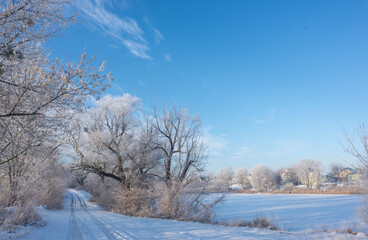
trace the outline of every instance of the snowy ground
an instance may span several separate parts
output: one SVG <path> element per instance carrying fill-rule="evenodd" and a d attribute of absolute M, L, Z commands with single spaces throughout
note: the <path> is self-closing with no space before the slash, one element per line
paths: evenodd
<path fill-rule="evenodd" d="M 285 230 L 298 231 L 313 228 L 331 228 L 331 226 L 339 228 L 352 228 L 360 223 L 359 219 L 358 208 L 362 201 L 362 196 L 336 195 L 312 195 L 296 194 L 292 195 L 288 194 L 228 194 L 223 204 L 218 205 L 216 209 L 217 217 L 217 221 L 222 219 L 231 221 L 237 219 L 249 219 L 258 216 L 268 216 L 279 223 Z"/>
<path fill-rule="evenodd" d="M 339 235 L 328 233 L 315 233 L 311 234 L 305 231 L 294 232 L 290 233 L 237 227 L 214 226 L 205 224 L 158 219 L 138 218 L 115 214 L 103 211 L 97 206 L 87 202 L 89 196 L 87 192 L 73 190 L 69 190 L 65 202 L 65 209 L 58 211 L 50 211 L 43 209 L 39 209 L 47 225 L 43 227 L 27 227 L 22 229 L 15 234 L 9 234 L 4 232 L 0 232 L 0 239 L 12 239 L 16 237 L 19 239 L 42 240 L 70 240 L 81 239 L 85 240 L 94 239 L 108 240 L 117 239 L 215 239 L 360 239 L 352 235 Z M 231 195 L 223 207 L 222 214 L 223 217 L 229 217 L 237 213 L 236 209 L 244 212 L 244 206 L 235 205 L 231 208 L 229 204 L 234 201 L 240 204 L 243 200 L 235 195 Z M 293 216 L 297 219 L 298 212 Z M 268 207 L 272 208 L 272 204 Z"/>

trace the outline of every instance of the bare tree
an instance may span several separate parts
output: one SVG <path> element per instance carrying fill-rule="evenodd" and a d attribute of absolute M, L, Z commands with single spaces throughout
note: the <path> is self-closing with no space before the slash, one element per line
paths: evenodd
<path fill-rule="evenodd" d="M 368 166 L 368 130 L 367 126 L 364 122 L 356 131 L 355 135 L 348 135 L 345 131 L 345 137 L 347 144 L 342 147 L 344 147 L 344 151 L 348 153 L 354 157 L 356 161 L 355 163 L 352 163 L 352 165 L 358 167 L 362 176 L 362 182 L 366 192 L 367 190 Z M 368 225 L 368 199 L 366 195 L 359 209 L 360 216 L 364 219 L 365 224 Z"/>
<path fill-rule="evenodd" d="M 276 185 L 276 177 L 274 172 L 266 166 L 259 164 L 252 168 L 252 184 L 255 189 L 259 191 L 268 191 L 272 189 L 272 187 Z"/>
<path fill-rule="evenodd" d="M 152 148 L 160 150 L 163 154 L 164 178 L 166 185 L 170 188 L 174 181 L 178 181 L 183 183 L 189 180 L 189 176 L 194 172 L 202 172 L 204 157 L 205 146 L 201 134 L 201 123 L 198 116 L 190 116 L 188 109 L 182 108 L 178 108 L 174 107 L 170 109 L 163 107 L 161 113 L 158 112 L 156 108 L 154 108 L 154 114 L 151 120 L 151 125 L 156 132 L 157 138 L 152 143 Z"/>
<path fill-rule="evenodd" d="M 0 165 L 15 160 L 32 148 L 41 145 L 39 139 L 43 139 L 58 128 L 65 120 L 65 113 L 72 109 L 80 109 L 89 96 L 98 96 L 109 84 L 110 74 L 100 75 L 104 68 L 104 64 L 97 68 L 93 64 L 93 58 L 89 59 L 83 53 L 78 64 L 57 60 L 50 60 L 43 47 L 43 42 L 57 33 L 66 25 L 73 21 L 73 17 L 64 17 L 63 6 L 69 1 L 31 0 L 5 0 L 1 2 L 0 16 L 0 132 L 5 139 L 0 143 Z"/>
<path fill-rule="evenodd" d="M 70 111 L 83 109 L 86 100 L 92 96 L 98 97 L 103 90 L 109 86 L 110 74 L 102 74 L 105 63 L 98 67 L 94 66 L 94 58 L 87 58 L 86 53 L 82 54 L 79 63 L 51 59 L 44 47 L 44 41 L 54 36 L 67 25 L 74 21 L 74 16 L 66 17 L 63 8 L 69 1 L 55 0 L 5 0 L 0 2 L 0 134 L 2 138 L 0 145 L 0 188 L 4 191 L 1 196 L 9 196 L 6 204 L 26 205 L 30 207 L 34 201 L 39 202 L 43 199 L 62 199 L 59 193 L 49 191 L 46 187 L 51 186 L 58 190 L 59 181 L 51 177 L 57 175 L 55 169 L 61 166 L 57 165 L 58 149 L 65 139 L 63 128 L 68 120 Z M 48 179 L 50 185 L 43 185 L 45 195 L 32 193 L 34 187 L 28 188 L 26 184 L 32 182 L 34 186 L 42 186 L 42 179 Z M 26 195 L 39 197 L 22 197 L 22 191 Z M 53 175 L 48 171 L 55 171 Z"/>
<path fill-rule="evenodd" d="M 321 167 L 320 162 L 316 160 L 304 159 L 300 159 L 298 163 L 294 165 L 294 169 L 301 183 L 306 185 L 309 188 L 315 187 L 319 187 L 321 179 L 320 173 L 321 169 Z"/>
<path fill-rule="evenodd" d="M 333 162 L 335 163 L 331 163 L 330 166 L 328 176 L 335 181 L 338 181 L 339 179 L 339 174 L 345 167 L 339 163 Z"/>
<path fill-rule="evenodd" d="M 153 151 L 146 146 L 140 137 L 143 132 L 139 127 L 138 121 L 135 117 L 137 107 L 140 105 L 140 99 L 127 94 L 123 95 L 125 96 L 112 98 L 111 96 L 106 96 L 96 102 L 97 107 L 90 109 L 84 114 L 76 118 L 69 128 L 69 138 L 68 142 L 74 152 L 73 158 L 77 160 L 72 164 L 72 170 L 82 170 L 86 172 L 98 174 L 101 178 L 111 178 L 121 183 L 126 189 L 130 189 L 133 184 L 140 183 L 145 174 L 154 167 L 154 163 L 150 162 L 153 158 Z"/>
<path fill-rule="evenodd" d="M 152 127 L 144 121 L 139 119 L 140 113 L 139 114 L 140 99 L 129 94 L 126 94 L 120 97 L 105 96 L 96 102 L 96 107 L 89 109 L 84 113 L 76 116 L 74 120 L 68 128 L 69 137 L 66 145 L 70 147 L 65 150 L 74 161 L 70 166 L 73 173 L 77 173 L 83 176 L 87 174 L 100 176 L 101 181 L 99 184 L 105 186 L 114 186 L 109 188 L 97 188 L 92 191 L 101 205 L 129 215 L 142 216 L 152 216 L 148 214 L 151 210 L 152 204 L 151 199 L 154 197 L 152 191 L 154 183 L 154 178 L 157 178 L 159 171 L 157 170 L 159 161 L 161 156 L 158 150 L 152 149 L 150 145 L 154 137 Z M 94 182 L 98 181 L 94 178 Z"/>
<path fill-rule="evenodd" d="M 159 150 L 162 156 L 161 161 L 161 165 L 163 173 L 159 178 L 165 185 L 164 192 L 165 196 L 162 202 L 163 215 L 167 217 L 174 218 L 183 217 L 188 214 L 201 214 L 202 210 L 208 207 L 203 201 L 204 189 L 198 189 L 199 193 L 194 195 L 190 199 L 185 199 L 183 194 L 190 185 L 196 180 L 203 170 L 205 157 L 205 146 L 203 142 L 203 138 L 201 132 L 201 123 L 198 116 L 191 116 L 186 108 L 178 108 L 174 105 L 170 110 L 163 106 L 160 112 L 155 107 L 153 116 L 147 118 L 155 132 L 156 138 L 154 138 L 151 144 L 151 149 Z M 191 211 L 181 211 L 184 204 Z"/>
<path fill-rule="evenodd" d="M 350 154 L 356 159 L 357 163 L 351 165 L 359 166 L 358 167 L 360 168 L 363 175 L 365 179 L 367 178 L 368 174 L 368 129 L 366 124 L 362 124 L 357 130 L 355 135 L 349 136 L 346 132 L 345 134 L 345 138 L 347 143 L 344 147 L 344 151 Z"/>
<path fill-rule="evenodd" d="M 42 68 L 40 61 L 27 60 L 23 60 L 21 64 L 16 64 L 15 68 L 3 74 L 1 78 L 16 85 L 16 86 L 11 85 L 0 82 L 1 87 L 0 96 L 0 131 L 4 137 L 4 141 L 0 142 L 0 165 L 15 159 L 28 150 L 33 147 L 42 144 L 38 141 L 49 135 L 62 125 L 65 121 L 66 113 L 71 109 L 76 109 L 81 108 L 88 96 L 99 94 L 106 87 L 105 82 L 108 76 L 100 78 L 99 73 L 104 68 L 101 68 L 95 72 L 89 65 L 90 61 L 83 55 L 80 63 L 76 67 L 70 62 L 66 68 L 56 62 L 52 65 L 46 67 L 52 69 L 49 71 L 45 70 L 46 66 Z"/>
<path fill-rule="evenodd" d="M 0 4 L 0 57 L 5 58 L 14 55 L 22 57 L 30 51 L 29 44 L 35 44 L 43 41 L 55 36 L 59 32 L 67 25 L 75 20 L 75 16 L 65 16 L 63 9 L 64 5 L 72 2 L 68 0 L 61 1 L 61 0 L 53 1 L 55 0 L 2 0 Z"/>
<path fill-rule="evenodd" d="M 277 170 L 278 179 L 282 182 L 277 184 L 284 184 L 289 186 L 290 188 L 290 185 L 298 185 L 299 181 L 298 177 L 294 169 L 290 168 L 287 169 L 281 168 Z"/>
<path fill-rule="evenodd" d="M 243 189 L 245 189 L 249 188 L 251 184 L 250 181 L 247 169 L 243 168 L 239 168 L 241 169 L 237 169 L 235 173 L 234 178 L 235 183 L 237 183 L 241 185 Z"/>
<path fill-rule="evenodd" d="M 283 186 L 283 181 L 281 176 L 285 169 L 286 168 L 281 167 L 276 170 L 274 172 L 276 180 L 276 184 L 279 188 L 282 184 Z"/>
<path fill-rule="evenodd" d="M 63 196 L 67 184 L 65 172 L 63 168 L 58 162 L 58 152 L 54 151 L 50 155 L 50 148 L 55 148 L 50 144 L 45 144 L 41 146 L 28 151 L 26 155 L 22 155 L 17 161 L 11 161 L 1 166 L 0 167 L 0 208 L 10 206 L 18 206 L 16 210 L 4 218 L 0 217 L 0 224 L 8 225 L 17 224 L 30 224 L 39 219 L 39 217 L 33 208 L 38 205 L 44 205 L 51 209 L 61 208 L 62 204 Z"/>
<path fill-rule="evenodd" d="M 88 110 L 83 114 L 68 128 L 69 135 L 68 142 L 70 155 L 74 160 L 72 169 L 100 176 L 102 180 L 112 182 L 120 186 L 109 191 L 109 196 L 113 199 L 109 204 L 114 210 L 128 214 L 139 216 L 157 216 L 170 218 L 191 219 L 202 220 L 211 216 L 213 203 L 204 201 L 206 188 L 202 183 L 200 177 L 204 161 L 204 147 L 200 130 L 200 121 L 198 117 L 189 115 L 188 110 L 181 108 L 163 109 L 160 113 L 155 110 L 152 116 L 144 116 L 137 110 L 140 103 L 139 99 L 126 94 L 122 97 L 114 97 L 106 96 L 96 102 L 96 107 Z M 103 204 L 110 202 L 99 198 Z"/>
<path fill-rule="evenodd" d="M 228 166 L 228 167 L 220 169 L 218 173 L 216 174 L 215 179 L 216 183 L 219 184 L 221 189 L 224 189 L 224 191 L 229 191 L 231 188 L 232 183 L 233 185 L 234 172 L 231 166 Z"/>

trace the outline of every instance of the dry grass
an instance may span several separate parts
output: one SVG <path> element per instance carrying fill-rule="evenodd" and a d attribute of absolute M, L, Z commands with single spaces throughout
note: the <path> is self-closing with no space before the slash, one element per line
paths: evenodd
<path fill-rule="evenodd" d="M 232 192 L 237 193 L 253 194 L 258 192 L 257 191 L 250 189 L 245 189 L 243 190 L 237 190 Z"/>
<path fill-rule="evenodd" d="M 365 194 L 365 192 L 363 188 L 359 188 L 355 187 L 356 188 L 339 188 L 322 190 L 320 189 L 306 189 L 308 188 L 302 189 L 297 189 L 277 190 L 270 191 L 269 193 L 276 194 L 332 194 L 351 195 L 361 195 Z"/>
<path fill-rule="evenodd" d="M 271 191 L 264 192 L 262 193 L 281 194 L 327 194 L 348 195 L 363 195 L 367 193 L 365 189 L 364 188 L 352 187 L 344 187 L 346 188 L 339 187 L 339 188 L 321 190 L 321 189 L 296 188 L 291 189 L 291 188 L 273 190 Z M 252 189 L 245 189 L 247 190 L 242 190 L 234 191 L 232 192 L 239 193 L 252 194 L 257 193 L 261 193 Z"/>
<path fill-rule="evenodd" d="M 218 221 L 216 221 L 212 224 L 219 225 L 227 226 L 240 227 L 259 228 L 271 230 L 277 231 L 275 230 L 280 230 L 280 228 L 277 222 L 278 221 L 274 221 L 269 217 L 256 217 L 249 220 L 243 219 L 238 219 L 231 222 L 229 222 L 224 220 Z"/>

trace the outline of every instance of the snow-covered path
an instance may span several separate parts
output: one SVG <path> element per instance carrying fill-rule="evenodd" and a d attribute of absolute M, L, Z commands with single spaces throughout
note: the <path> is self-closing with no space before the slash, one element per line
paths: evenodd
<path fill-rule="evenodd" d="M 140 238 L 129 232 L 125 230 L 121 227 L 113 222 L 109 216 L 106 212 L 101 212 L 97 206 L 91 204 L 86 201 L 88 194 L 79 191 L 73 190 L 68 190 L 68 199 L 70 199 L 70 216 L 67 240 L 77 240 L 81 239 L 88 240 L 97 240 L 101 239 L 112 240 L 119 239 L 136 240 Z"/>
<path fill-rule="evenodd" d="M 101 210 L 97 206 L 87 202 L 88 194 L 82 191 L 68 190 L 68 202 L 70 202 L 70 217 L 68 234 L 66 239 L 71 240 L 82 239 L 87 240 L 104 239 L 108 240 L 123 239 L 129 240 L 150 239 L 242 239 L 238 237 L 242 237 L 252 238 L 252 236 L 258 239 L 261 237 L 264 239 L 274 239 L 278 235 L 278 239 L 291 239 L 285 234 L 269 231 L 260 231 L 248 230 L 245 234 L 244 229 L 214 226 L 203 224 L 157 219 L 141 218 L 129 217 L 118 214 L 109 213 Z"/>
<path fill-rule="evenodd" d="M 40 209 L 43 218 L 48 224 L 43 227 L 28 227 L 28 233 L 16 239 L 41 240 L 72 240 L 79 239 L 84 240 L 97 239 L 106 240 L 125 239 L 129 240 L 150 239 L 166 239 L 170 240 L 177 239 L 273 239 L 356 239 L 355 237 L 344 235 L 327 234 L 325 233 L 312 235 L 305 232 L 296 232 L 290 233 L 238 227 L 228 227 L 189 222 L 183 222 L 171 220 L 143 218 L 131 217 L 104 211 L 92 203 L 88 202 L 89 194 L 85 192 L 70 189 L 67 193 L 63 210 L 55 211 Z M 0 233 L 0 239 L 8 239 L 9 235 Z"/>

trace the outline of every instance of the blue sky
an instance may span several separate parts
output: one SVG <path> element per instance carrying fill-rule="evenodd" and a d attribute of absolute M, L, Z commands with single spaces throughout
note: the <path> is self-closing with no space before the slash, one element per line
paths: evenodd
<path fill-rule="evenodd" d="M 350 156 L 344 153 L 339 142 L 344 143 L 343 129 L 351 132 L 368 119 L 367 103 L 368 71 L 368 1 L 213 1 L 186 0 L 181 1 L 97 0 L 78 0 L 71 11 L 79 11 L 79 22 L 71 26 L 59 37 L 47 43 L 53 54 L 75 59 L 86 48 L 89 55 L 96 55 L 98 61 L 107 60 L 107 70 L 112 72 L 115 79 L 112 88 L 105 93 L 116 96 L 129 93 L 141 98 L 145 106 L 163 101 L 169 104 L 173 102 L 190 108 L 192 112 L 201 116 L 206 140 L 209 146 L 208 170 L 214 172 L 229 165 L 235 169 L 244 167 L 249 170 L 255 165 L 260 163 L 273 168 L 290 166 L 302 158 L 320 160 L 327 169 L 331 162 L 353 162 Z"/>

